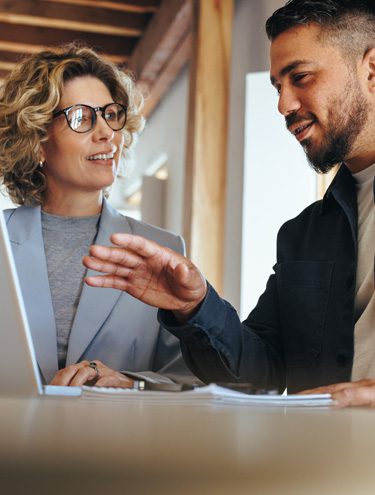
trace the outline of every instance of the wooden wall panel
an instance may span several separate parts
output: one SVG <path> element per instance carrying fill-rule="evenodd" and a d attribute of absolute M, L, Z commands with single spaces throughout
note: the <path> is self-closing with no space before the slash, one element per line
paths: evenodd
<path fill-rule="evenodd" d="M 193 44 L 190 69 L 189 112 L 186 160 L 185 203 L 184 234 L 187 245 L 188 255 L 218 291 L 222 292 L 223 280 L 225 222 L 227 143 L 228 130 L 230 63 L 234 0 L 194 0 L 193 19 Z"/>

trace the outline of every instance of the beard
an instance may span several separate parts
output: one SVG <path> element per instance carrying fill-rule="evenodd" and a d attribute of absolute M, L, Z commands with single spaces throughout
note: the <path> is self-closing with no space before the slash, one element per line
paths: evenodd
<path fill-rule="evenodd" d="M 324 174 L 328 172 L 336 165 L 343 162 L 349 157 L 358 136 L 364 127 L 368 119 L 369 113 L 369 105 L 364 96 L 357 80 L 353 78 L 345 90 L 340 95 L 336 95 L 329 100 L 327 123 L 323 128 L 324 134 L 322 141 L 315 145 L 313 138 L 306 138 L 300 142 L 304 149 L 307 158 L 310 165 L 316 172 Z M 291 115 L 286 117 L 286 123 L 288 127 L 303 118 Z M 312 112 L 307 112 L 303 119 L 319 122 L 317 117 Z"/>

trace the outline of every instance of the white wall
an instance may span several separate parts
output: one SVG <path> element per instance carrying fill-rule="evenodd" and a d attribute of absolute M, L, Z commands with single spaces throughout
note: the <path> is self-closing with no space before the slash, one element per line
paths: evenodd
<path fill-rule="evenodd" d="M 286 128 L 284 118 L 276 111 L 277 93 L 269 82 L 269 71 L 247 75 L 247 94 L 245 130 L 245 161 L 243 185 L 243 218 L 242 245 L 241 318 L 245 318 L 250 311 L 256 304 L 276 261 L 276 237 L 280 226 L 287 220 L 296 216 L 316 198 L 316 174 L 308 165 L 302 147 Z"/>
<path fill-rule="evenodd" d="M 118 184 L 116 195 L 120 195 L 118 189 L 122 187 L 125 194 L 127 187 L 131 192 L 133 183 L 140 184 L 140 180 L 143 175 L 148 175 L 148 169 L 158 162 L 167 164 L 168 176 L 166 187 L 165 210 L 165 228 L 166 228 L 182 235 L 184 180 L 185 146 L 187 127 L 188 83 L 188 66 L 179 75 L 170 88 L 166 97 L 161 101 L 148 120 L 144 131 L 136 144 L 134 156 L 135 167 L 127 182 Z M 119 206 L 117 201 L 115 206 Z"/>
<path fill-rule="evenodd" d="M 232 59 L 230 99 L 229 134 L 227 184 L 226 242 L 225 249 L 224 284 L 223 296 L 229 300 L 239 312 L 241 300 L 241 285 L 242 273 L 241 262 L 243 182 L 245 137 L 244 129 L 245 121 L 246 95 L 246 77 L 247 73 L 269 70 L 269 43 L 263 28 L 267 19 L 275 10 L 285 4 L 285 0 L 236 0 L 233 33 Z"/>

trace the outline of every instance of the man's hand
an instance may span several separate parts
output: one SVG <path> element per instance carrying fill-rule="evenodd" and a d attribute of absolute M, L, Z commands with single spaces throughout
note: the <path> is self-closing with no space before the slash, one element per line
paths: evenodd
<path fill-rule="evenodd" d="M 93 361 L 84 361 L 67 367 L 58 371 L 51 383 L 51 385 L 67 386 L 75 386 L 79 387 L 83 385 L 103 387 L 133 388 L 133 380 L 120 373 L 113 370 L 97 360 Z"/>
<path fill-rule="evenodd" d="M 375 379 L 365 379 L 355 382 L 341 383 L 300 392 L 300 394 L 320 394 L 329 393 L 332 395 L 332 399 L 336 402 L 336 407 L 357 406 L 370 406 L 375 407 Z"/>
<path fill-rule="evenodd" d="M 85 281 L 89 286 L 115 288 L 124 291 L 143 302 L 152 306 L 173 311 L 179 322 L 187 321 L 196 311 L 206 294 L 207 288 L 205 279 L 197 268 L 185 257 L 169 249 L 142 237 L 129 234 L 113 234 L 110 241 L 118 247 L 111 247 L 95 245 L 90 248 L 90 256 L 83 257 L 83 263 L 86 267 L 107 274 L 103 275 L 86 277 Z"/>

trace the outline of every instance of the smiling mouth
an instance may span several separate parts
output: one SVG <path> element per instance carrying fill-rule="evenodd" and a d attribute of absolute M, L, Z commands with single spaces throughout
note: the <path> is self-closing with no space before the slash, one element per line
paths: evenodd
<path fill-rule="evenodd" d="M 314 122 L 310 122 L 310 123 L 303 125 L 297 128 L 293 133 L 296 137 L 304 131 L 313 125 Z"/>
<path fill-rule="evenodd" d="M 111 153 L 104 154 L 100 154 L 94 155 L 87 157 L 87 160 L 92 160 L 90 161 L 97 160 L 110 160 L 114 158 L 114 152 L 109 152 Z"/>

